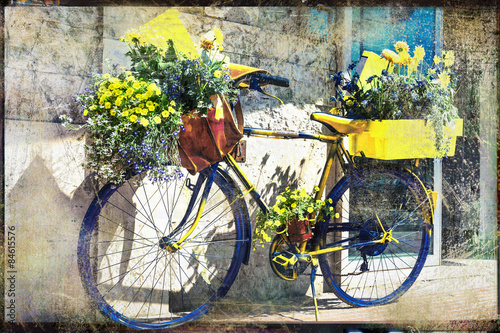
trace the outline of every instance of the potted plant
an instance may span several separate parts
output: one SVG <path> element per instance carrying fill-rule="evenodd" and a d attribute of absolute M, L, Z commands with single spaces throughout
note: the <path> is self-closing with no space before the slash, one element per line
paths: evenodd
<path fill-rule="evenodd" d="M 127 56 L 130 60 L 130 67 L 119 70 L 110 70 L 110 73 L 93 73 L 91 82 L 84 94 L 77 95 L 76 100 L 82 107 L 82 113 L 87 122 L 75 129 L 85 129 L 90 136 L 91 143 L 86 145 L 86 166 L 93 170 L 99 180 L 121 184 L 130 172 L 137 173 L 147 172 L 150 180 L 169 180 L 181 176 L 179 150 L 179 137 L 185 129 L 184 123 L 188 118 L 203 117 L 215 113 L 214 96 L 228 96 L 231 102 L 235 102 L 236 90 L 232 88 L 232 81 L 228 74 L 224 60 L 217 59 L 218 52 L 222 50 L 223 36 L 221 30 L 216 27 L 211 40 L 201 40 L 201 56 L 194 58 L 177 51 L 173 41 L 164 39 L 160 36 L 148 37 L 154 34 L 145 29 L 131 30 L 119 40 L 128 44 Z M 65 125 L 72 122 L 70 118 L 62 116 Z"/>
<path fill-rule="evenodd" d="M 459 119 L 457 110 L 453 103 L 458 80 L 451 68 L 455 59 L 453 51 L 442 52 L 441 57 L 435 55 L 432 66 L 426 67 L 423 62 L 425 51 L 423 47 L 417 45 L 411 57 L 407 42 L 396 42 L 395 47 L 396 52 L 385 49 L 380 56 L 366 50 L 363 54 L 367 59 L 361 74 L 355 72 L 356 63 L 349 67 L 349 71 L 354 71 L 351 75 L 341 72 L 336 73 L 330 76 L 336 88 L 336 95 L 331 99 L 338 102 L 338 107 L 332 110 L 338 114 L 350 118 L 368 120 L 367 128 L 363 133 L 349 135 L 349 148 L 352 153 L 362 152 L 368 157 L 383 159 L 399 159 L 453 156 L 455 148 L 456 136 L 462 135 L 463 121 Z"/>
<path fill-rule="evenodd" d="M 291 190 L 288 186 L 285 191 L 281 193 L 277 196 L 275 205 L 271 207 L 267 213 L 259 211 L 256 218 L 256 227 L 254 231 L 254 250 L 255 248 L 257 239 L 264 247 L 264 243 L 271 241 L 271 235 L 276 232 L 281 233 L 286 233 L 292 243 L 300 243 L 305 241 L 311 237 L 312 233 L 311 229 L 315 222 L 325 217 L 334 215 L 334 208 L 330 206 L 323 200 L 317 200 L 304 189 L 297 189 Z M 315 192 L 320 191 L 316 185 Z M 328 203 L 332 203 L 330 198 Z"/>

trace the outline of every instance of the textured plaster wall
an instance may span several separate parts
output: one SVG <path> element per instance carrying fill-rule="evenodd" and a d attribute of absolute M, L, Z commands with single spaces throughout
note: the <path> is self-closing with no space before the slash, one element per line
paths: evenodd
<path fill-rule="evenodd" d="M 443 232 L 445 257 L 475 257 L 480 256 L 495 257 L 496 247 L 496 229 L 497 153 L 497 144 L 499 117 L 499 92 L 498 88 L 499 74 L 498 60 L 499 42 L 498 18 L 493 10 L 471 10 L 446 8 L 443 17 L 444 50 L 454 50 L 456 57 L 455 69 L 460 78 L 460 83 L 456 96 L 457 106 L 464 121 L 464 136 L 459 138 L 456 156 L 443 161 L 443 189 L 444 193 Z"/>
<path fill-rule="evenodd" d="M 77 112 L 70 98 L 75 92 L 82 91 L 87 83 L 86 73 L 90 65 L 99 65 L 102 61 L 99 52 L 102 42 L 99 10 L 94 8 L 67 9 L 63 8 L 14 8 L 4 8 L 5 28 L 5 154 L 6 229 L 13 226 L 15 235 L 15 262 L 5 270 L 15 271 L 15 294 L 17 321 L 67 321 L 85 317 L 92 311 L 81 286 L 76 263 L 76 247 L 80 222 L 91 197 L 90 189 L 86 189 L 85 171 L 81 166 L 84 157 L 82 142 L 75 140 L 81 133 L 68 133 L 59 124 L 53 123 L 61 113 Z"/>
<path fill-rule="evenodd" d="M 84 160 L 83 140 L 78 140 L 82 133 L 66 131 L 57 121 L 59 115 L 69 113 L 76 122 L 83 121 L 77 106 L 70 100 L 73 95 L 84 90 L 89 81 L 88 74 L 93 69 L 106 71 L 105 58 L 112 64 L 124 65 L 124 44 L 117 39 L 129 29 L 138 27 L 164 12 L 167 8 L 150 7 L 58 8 L 33 8 L 5 7 L 5 88 L 6 110 L 5 130 L 6 180 L 6 227 L 14 227 L 16 240 L 16 318 L 18 322 L 84 321 L 103 320 L 90 305 L 81 284 L 76 263 L 76 249 L 80 224 L 87 208 L 94 195 L 88 173 L 81 165 Z M 263 68 L 290 79 L 290 88 L 271 88 L 266 91 L 281 97 L 284 105 L 263 95 L 243 92 L 242 99 L 246 124 L 250 126 L 288 130 L 322 131 L 321 126 L 310 124 L 309 113 L 325 108 L 330 94 L 327 83 L 329 71 L 334 70 L 336 45 L 333 41 L 333 25 L 334 13 L 332 9 L 311 10 L 307 8 L 179 8 L 181 20 L 197 44 L 202 35 L 217 26 L 225 33 L 225 50 L 232 62 Z M 271 205 L 276 194 L 290 184 L 310 189 L 317 180 L 326 151 L 326 145 L 321 143 L 256 139 L 250 138 L 248 142 L 247 162 L 242 167 Z M 306 276 L 295 284 L 282 281 L 275 277 L 268 264 L 268 247 L 253 252 L 249 267 L 243 268 L 229 295 L 234 300 L 246 302 L 274 300 L 308 292 L 308 280 Z"/>

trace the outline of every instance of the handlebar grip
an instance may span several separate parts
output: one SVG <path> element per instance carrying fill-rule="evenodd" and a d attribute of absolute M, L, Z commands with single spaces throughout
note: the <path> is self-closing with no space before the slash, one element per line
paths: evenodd
<path fill-rule="evenodd" d="M 289 87 L 289 80 L 285 78 L 277 76 L 268 75 L 264 74 L 259 74 L 259 83 L 263 83 L 284 87 Z"/>

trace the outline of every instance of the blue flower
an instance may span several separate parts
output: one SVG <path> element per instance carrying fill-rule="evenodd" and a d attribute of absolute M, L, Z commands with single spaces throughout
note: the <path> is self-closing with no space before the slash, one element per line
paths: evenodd
<path fill-rule="evenodd" d="M 373 78 L 373 76 L 371 76 L 365 81 L 368 83 L 372 82 Z"/>

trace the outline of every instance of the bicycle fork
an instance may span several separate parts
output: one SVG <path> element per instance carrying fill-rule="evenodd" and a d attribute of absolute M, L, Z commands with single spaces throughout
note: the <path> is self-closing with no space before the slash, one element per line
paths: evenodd
<path fill-rule="evenodd" d="M 201 218 L 204 210 L 207 199 L 214 181 L 218 166 L 219 163 L 215 163 L 215 164 L 211 166 L 211 170 L 205 185 L 199 205 L 196 217 L 188 231 L 184 233 L 180 239 L 174 242 L 174 237 L 182 228 L 184 226 L 197 198 L 197 195 L 193 195 L 189 207 L 186 212 L 184 217 L 178 227 L 168 236 L 164 236 L 160 241 L 160 247 L 165 250 L 171 252 L 175 252 L 180 249 L 184 245 L 190 241 L 189 237 L 191 236 L 196 229 Z M 201 186 L 196 183 L 194 191 L 199 191 Z M 203 182 L 203 179 L 197 181 L 199 182 Z M 204 176 L 205 179 L 208 176 Z"/>

